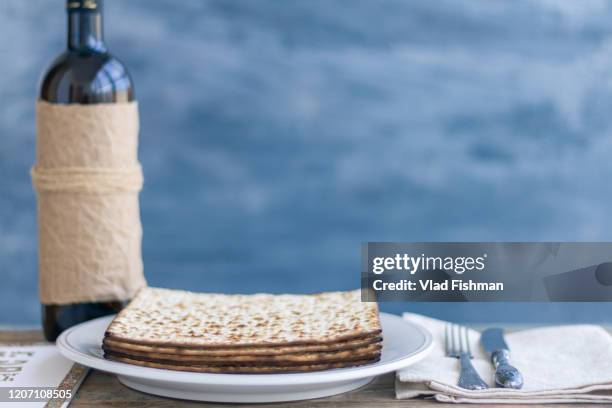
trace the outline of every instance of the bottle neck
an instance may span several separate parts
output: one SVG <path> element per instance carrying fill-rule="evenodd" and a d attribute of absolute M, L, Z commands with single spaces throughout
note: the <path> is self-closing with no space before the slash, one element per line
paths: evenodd
<path fill-rule="evenodd" d="M 68 15 L 68 49 L 72 51 L 106 52 L 107 48 L 104 42 L 103 33 L 102 15 L 101 10 L 97 4 L 95 9 L 88 9 L 77 7 L 71 8 L 70 5 L 79 4 L 79 1 L 69 0 Z M 83 3 L 88 5 L 93 4 L 84 0 Z"/>

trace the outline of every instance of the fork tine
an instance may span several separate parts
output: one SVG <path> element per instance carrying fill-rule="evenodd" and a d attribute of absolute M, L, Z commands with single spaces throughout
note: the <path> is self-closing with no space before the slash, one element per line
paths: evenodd
<path fill-rule="evenodd" d="M 470 346 L 469 337 L 469 333 L 468 328 L 464 326 L 465 339 L 466 345 L 466 350 L 470 358 L 472 358 L 471 348 Z"/>
<path fill-rule="evenodd" d="M 461 326 L 457 325 L 455 327 L 457 331 L 457 346 L 458 346 L 457 350 L 457 354 L 461 354 L 463 351 L 463 338 L 462 340 L 463 335 L 461 332 Z"/>
<path fill-rule="evenodd" d="M 459 326 L 455 324 L 453 324 L 453 349 L 455 352 L 455 357 L 459 355 L 460 352 L 461 354 L 461 338 L 459 335 Z"/>
<path fill-rule="evenodd" d="M 453 324 L 451 324 L 449 330 L 450 330 L 451 338 L 451 356 L 456 357 L 457 357 L 457 350 L 455 342 L 455 329 L 453 326 Z"/>
<path fill-rule="evenodd" d="M 450 325 L 447 323 L 445 326 L 445 348 L 446 356 L 449 357 L 451 356 L 450 346 L 449 331 Z"/>

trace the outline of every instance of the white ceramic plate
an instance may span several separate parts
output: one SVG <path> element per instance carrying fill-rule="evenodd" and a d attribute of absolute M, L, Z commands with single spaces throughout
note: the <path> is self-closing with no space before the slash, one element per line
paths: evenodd
<path fill-rule="evenodd" d="M 349 391 L 360 387 L 370 382 L 375 376 L 397 370 L 415 363 L 427 356 L 432 348 L 432 337 L 423 327 L 405 321 L 398 316 L 381 312 L 380 317 L 383 330 L 383 348 L 380 362 L 359 367 L 334 369 L 309 373 L 275 374 L 214 374 L 185 372 L 136 366 L 104 359 L 101 346 L 105 331 L 114 316 L 103 317 L 80 324 L 63 332 L 57 340 L 57 345 L 61 353 L 69 359 L 89 367 L 115 374 L 120 382 L 129 387 L 143 392 L 173 398 L 215 402 L 254 403 L 300 400 L 324 397 Z"/>

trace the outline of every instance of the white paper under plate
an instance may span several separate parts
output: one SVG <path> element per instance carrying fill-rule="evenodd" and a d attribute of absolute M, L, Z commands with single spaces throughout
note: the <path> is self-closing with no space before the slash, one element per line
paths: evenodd
<path fill-rule="evenodd" d="M 66 357 L 81 364 L 117 375 L 120 382 L 129 387 L 143 392 L 166 397 L 212 402 L 255 403 L 288 401 L 310 399 L 324 397 L 350 391 L 367 384 L 376 376 L 406 367 L 419 361 L 428 355 L 433 346 L 431 335 L 422 327 L 403 320 L 398 316 L 382 313 L 380 317 L 383 330 L 383 347 L 381 360 L 376 363 L 358 367 L 334 369 L 309 373 L 275 374 L 219 374 L 197 373 L 142 367 L 123 363 L 110 361 L 103 358 L 101 346 L 105 331 L 114 316 L 103 317 L 72 327 L 61 334 L 57 341 L 60 352 Z"/>

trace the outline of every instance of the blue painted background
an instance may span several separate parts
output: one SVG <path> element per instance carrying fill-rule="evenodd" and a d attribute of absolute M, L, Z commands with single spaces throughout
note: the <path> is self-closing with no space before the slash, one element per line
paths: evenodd
<path fill-rule="evenodd" d="M 612 159 L 612 2 L 593 0 L 454 1 L 260 0 L 180 1 L 106 0 L 106 35 L 110 48 L 131 69 L 142 111 L 141 158 L 147 182 L 141 196 L 146 274 L 152 285 L 207 291 L 238 292 L 306 292 L 357 288 L 361 241 L 498 240 L 612 240 Z M 65 19 L 62 0 L 1 0 L 0 15 L 0 323 L 38 323 L 35 199 L 27 172 L 34 159 L 34 98 L 42 68 L 64 47 Z M 382 309 L 397 312 L 408 309 L 465 321 L 605 321 L 612 312 L 611 305 L 523 305 L 513 314 L 507 305 L 385 304 Z"/>

